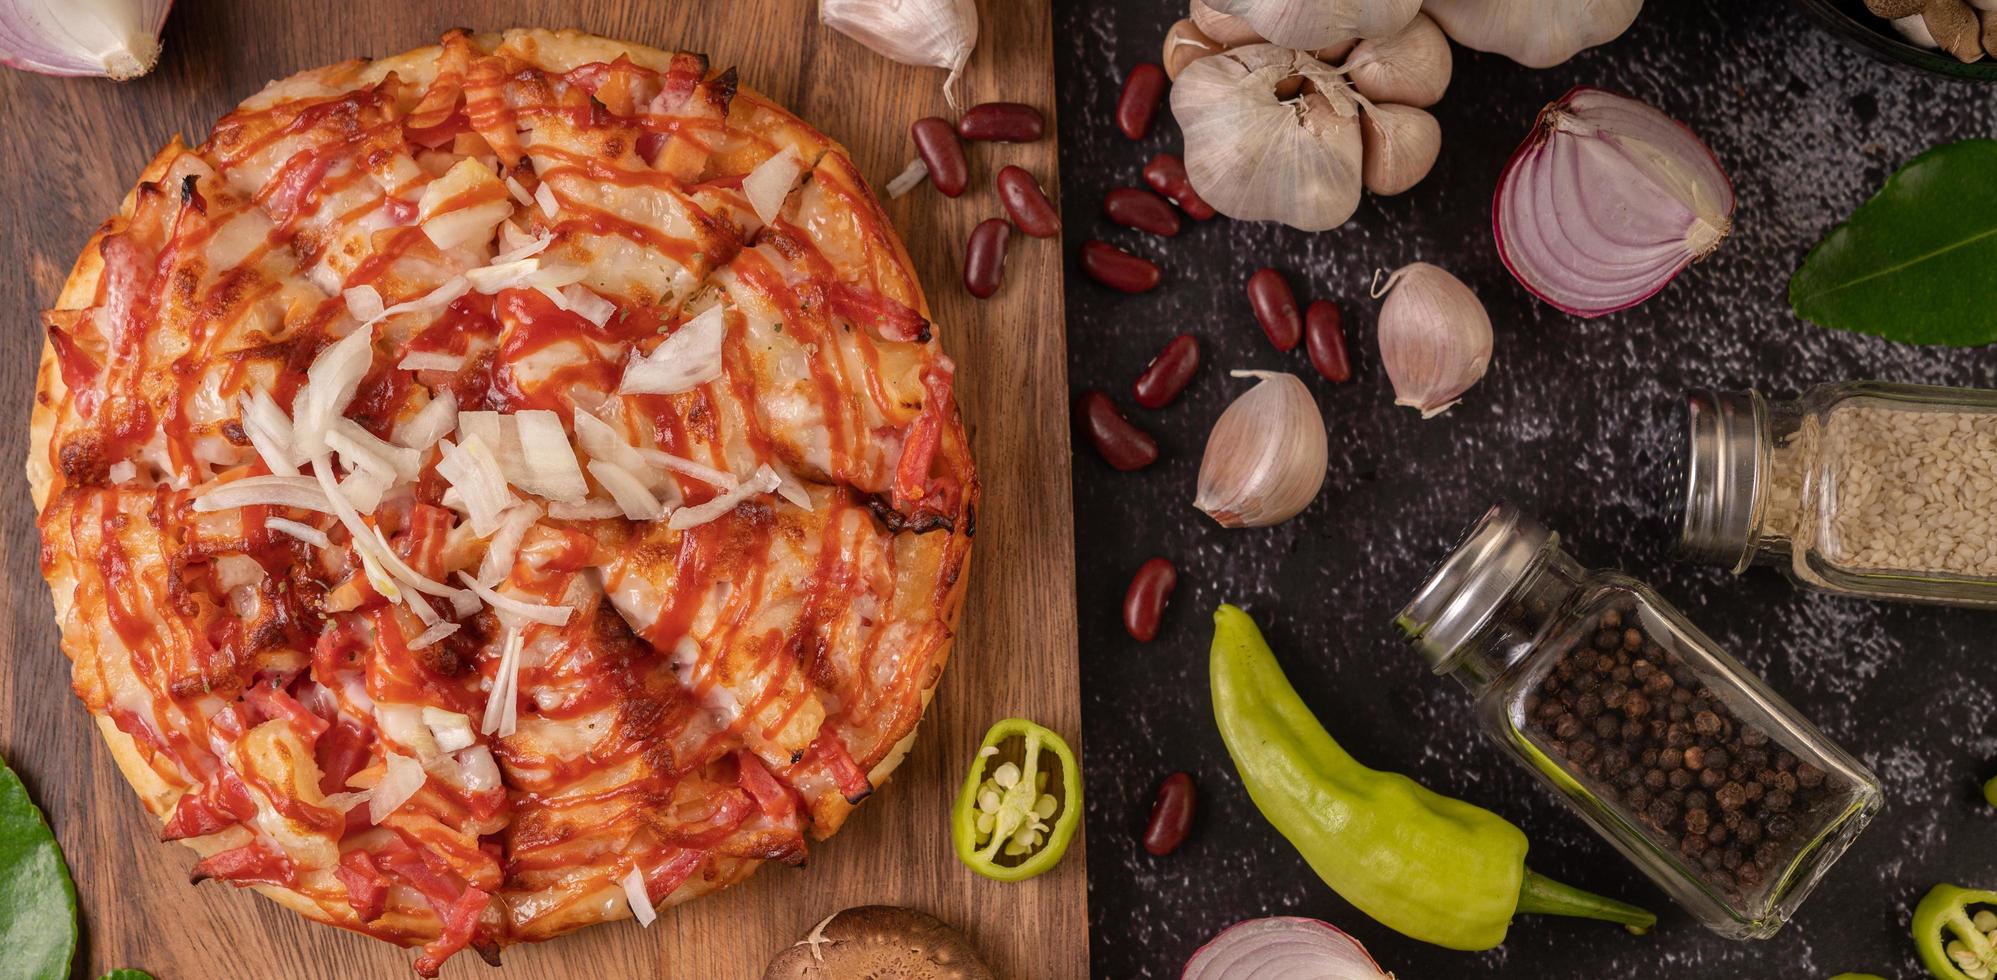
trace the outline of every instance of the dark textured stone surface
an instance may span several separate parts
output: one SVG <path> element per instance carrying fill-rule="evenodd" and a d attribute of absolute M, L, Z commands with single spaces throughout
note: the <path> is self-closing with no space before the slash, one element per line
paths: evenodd
<path fill-rule="evenodd" d="M 1180 146 L 1168 111 L 1142 145 L 1117 133 L 1110 114 L 1124 68 L 1157 57 L 1162 33 L 1184 8 L 1173 0 L 1056 0 L 1067 246 L 1099 236 L 1160 259 L 1167 283 L 1147 296 L 1112 294 L 1071 269 L 1068 291 L 1070 371 L 1074 388 L 1103 387 L 1160 440 L 1165 458 L 1141 473 L 1114 473 L 1080 443 L 1075 460 L 1094 970 L 1101 977 L 1173 977 L 1199 943 L 1238 919 L 1279 913 L 1323 917 L 1351 931 L 1401 977 L 1822 977 L 1846 970 L 1918 976 L 1905 925 L 1911 904 L 1936 880 L 1997 884 L 1997 812 L 1979 803 L 1975 787 L 1997 767 L 1997 685 L 1990 613 L 1870 603 L 1805 594 L 1765 569 L 1740 577 L 1670 561 L 1657 471 L 1682 391 L 1693 386 L 1755 386 L 1784 393 L 1818 381 L 1864 378 L 1997 386 L 1997 360 L 1986 350 L 1917 349 L 1820 329 L 1794 318 L 1784 300 L 1786 281 L 1809 247 L 1902 163 L 1935 142 L 1997 133 L 1997 88 L 1935 81 L 1853 55 L 1784 3 L 1653 2 L 1624 38 L 1540 72 L 1459 48 L 1451 91 L 1437 109 L 1445 144 L 1435 172 L 1404 197 L 1367 200 L 1346 227 L 1317 235 L 1217 218 L 1166 242 L 1108 225 L 1097 210 L 1107 188 L 1137 183 L 1151 153 Z M 1733 943 L 1699 928 L 1472 728 L 1463 690 L 1428 674 L 1391 634 L 1389 620 L 1433 561 L 1499 495 L 1535 509 L 1585 564 L 1619 567 L 1651 583 L 1882 777 L 1888 807 L 1781 934 L 1763 943 Z M 1295 683 L 1340 740 L 1361 759 L 1495 809 L 1527 830 L 1537 871 L 1657 908 L 1664 921 L 1648 939 L 1573 920 L 1521 919 L 1502 949 L 1475 955 L 1438 950 L 1394 935 L 1340 901 L 1253 810 L 1212 727 L 1205 672 L 1210 610 L 1222 600 L 1244 604 L 1263 625 Z M 1540 106 L 1578 82 L 1624 90 L 1685 121 L 1709 142 L 1738 186 L 1737 231 L 1721 250 L 1648 303 L 1626 313 L 1584 322 L 1532 301 L 1495 259 L 1487 207 L 1499 170 Z M 1189 507 L 1204 433 L 1247 383 L 1224 375 L 1237 367 L 1284 369 L 1306 376 L 1326 413 L 1334 456 L 1323 493 L 1301 517 L 1271 530 L 1222 531 Z M 1457 409 L 1430 422 L 1395 406 L 1375 351 L 1370 276 L 1418 259 L 1455 271 L 1486 301 L 1497 331 L 1494 368 Z M 1312 375 L 1301 350 L 1281 356 L 1256 331 L 1240 289 L 1261 264 L 1284 268 L 1302 297 L 1343 303 L 1358 373 L 1335 387 Z M 1195 834 L 1179 853 L 1154 860 L 1136 842 L 1157 781 L 1179 768 L 1195 774 L 1203 797 Z M 1135 408 L 1128 385 L 1155 351 L 1181 329 L 1201 335 L 1207 362 L 1182 401 L 1159 413 Z M 1157 642 L 1140 646 L 1122 632 L 1117 608 L 1130 572 L 1155 553 L 1177 562 L 1181 581 Z"/>

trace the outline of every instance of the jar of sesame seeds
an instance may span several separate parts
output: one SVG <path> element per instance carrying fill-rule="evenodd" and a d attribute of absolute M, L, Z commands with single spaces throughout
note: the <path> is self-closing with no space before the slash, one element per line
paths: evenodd
<path fill-rule="evenodd" d="M 1394 622 L 1437 673 L 1454 677 L 1470 691 L 1485 731 L 1699 921 L 1731 938 L 1762 938 L 1776 933 L 1876 812 L 1882 799 L 1878 780 L 1647 585 L 1617 571 L 1583 568 L 1562 546 L 1559 536 L 1510 504 L 1494 506 L 1431 574 Z"/>
<path fill-rule="evenodd" d="M 1997 606 L 1997 391 L 1865 382 L 1818 385 L 1794 400 L 1770 400 L 1757 391 L 1694 391 L 1688 396 L 1679 556 L 1741 570 L 1755 564 L 1777 565 L 1803 586 L 1849 595 L 1974 606 Z"/>

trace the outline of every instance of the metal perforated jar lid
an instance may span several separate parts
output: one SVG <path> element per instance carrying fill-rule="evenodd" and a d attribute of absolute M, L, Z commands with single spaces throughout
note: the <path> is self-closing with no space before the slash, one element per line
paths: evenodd
<path fill-rule="evenodd" d="M 1694 390 L 1686 398 L 1685 446 L 1680 457 L 1683 467 L 1679 538 L 1673 551 L 1681 559 L 1732 568 L 1736 573 L 1746 568 L 1753 557 L 1758 499 L 1762 489 L 1770 424 L 1768 405 L 1760 393 L 1752 390 L 1725 392 Z"/>
<path fill-rule="evenodd" d="M 1558 538 L 1534 518 L 1506 501 L 1496 504 L 1471 528 L 1462 542 L 1436 566 L 1411 600 L 1396 617 L 1395 624 L 1439 674 L 1451 670 L 1462 649 L 1504 606 L 1511 594 L 1539 562 L 1545 549 Z"/>

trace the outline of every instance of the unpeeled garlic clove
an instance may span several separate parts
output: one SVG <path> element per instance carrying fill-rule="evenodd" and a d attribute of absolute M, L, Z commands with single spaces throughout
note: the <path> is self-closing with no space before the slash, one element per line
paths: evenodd
<path fill-rule="evenodd" d="M 1296 49 L 1316 50 L 1353 37 L 1371 38 L 1391 35 L 1405 27 L 1421 8 L 1422 0 L 1206 0 L 1215 10 L 1239 16 L 1269 42 Z"/>
<path fill-rule="evenodd" d="M 1563 63 L 1581 50 L 1611 41 L 1628 29 L 1642 7 L 1643 0 L 1424 0 L 1423 8 L 1451 38 L 1471 49 L 1504 55 L 1527 67 L 1544 68 Z"/>
<path fill-rule="evenodd" d="M 1441 136 L 1439 124 L 1433 115 L 1422 109 L 1400 104 L 1372 105 L 1362 110 L 1363 158 L 1363 180 L 1366 190 L 1378 195 L 1395 195 L 1410 189 L 1429 173 L 1439 153 Z"/>
<path fill-rule="evenodd" d="M 1328 458 L 1327 436 L 1321 413 L 1305 384 L 1291 373 L 1235 370 L 1230 375 L 1261 379 L 1226 408 L 1210 433 L 1201 462 L 1194 505 L 1224 527 L 1260 527 L 1276 524 L 1301 512 L 1315 498 L 1324 483 Z"/>
<path fill-rule="evenodd" d="M 1485 374 L 1492 354 L 1493 334 L 1487 311 L 1471 290 L 1452 274 L 1432 264 L 1416 261 L 1394 272 L 1374 296 L 1386 295 L 1378 318 L 1377 331 L 1381 363 L 1390 377 L 1396 396 L 1395 404 L 1415 408 L 1427 419 L 1448 410 Z"/>
<path fill-rule="evenodd" d="M 1335 71 L 1303 53 L 1267 43 L 1234 49 L 1189 64 L 1171 90 L 1171 106 L 1185 136 L 1184 160 L 1193 189 L 1218 211 L 1240 220 L 1277 220 L 1306 231 L 1326 230 L 1346 222 L 1360 201 L 1363 148 L 1356 101 Z M 1315 90 L 1293 99 L 1280 97 L 1277 90 L 1292 79 L 1309 81 Z"/>
<path fill-rule="evenodd" d="M 1431 106 L 1441 99 L 1451 79 L 1453 66 L 1447 37 L 1433 20 L 1425 15 L 1419 15 L 1402 31 L 1385 38 L 1371 39 L 1360 42 L 1344 66 L 1347 80 L 1359 94 L 1376 103 L 1394 103 L 1421 108 Z"/>
<path fill-rule="evenodd" d="M 123 81 L 143 75 L 153 67 L 160 53 L 159 37 L 172 0 L 0 0 L 0 64 L 28 71 L 61 76 L 101 76 Z"/>
<path fill-rule="evenodd" d="M 1180 19 L 1166 33 L 1161 60 L 1168 78 L 1175 81 L 1186 66 L 1201 58 L 1222 52 L 1223 46 L 1202 32 L 1192 19 Z"/>
<path fill-rule="evenodd" d="M 1265 39 L 1261 36 L 1242 18 L 1215 9 L 1201 0 L 1190 0 L 1189 16 L 1201 32 L 1225 48 L 1265 43 Z"/>
<path fill-rule="evenodd" d="M 1342 40 L 1310 52 L 1315 59 L 1328 65 L 1339 62 L 1352 52 L 1356 45 L 1360 43 L 1360 39 L 1355 37 Z"/>
<path fill-rule="evenodd" d="M 947 69 L 949 73 L 942 89 L 951 109 L 961 108 L 958 90 L 963 70 L 978 39 L 978 24 L 975 0 L 820 0 L 819 12 L 822 23 L 879 54 L 903 64 Z"/>

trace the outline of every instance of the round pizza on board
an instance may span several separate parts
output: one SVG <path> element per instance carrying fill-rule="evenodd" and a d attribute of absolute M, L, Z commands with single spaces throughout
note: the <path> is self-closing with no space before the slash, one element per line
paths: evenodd
<path fill-rule="evenodd" d="M 571 32 L 461 33 L 392 59 L 340 63 L 273 83 L 219 122 L 200 147 L 171 142 L 84 250 L 46 324 L 29 466 L 48 579 L 75 685 L 127 778 L 165 831 L 201 854 L 191 876 L 252 887 L 310 918 L 411 947 L 425 976 L 467 945 L 494 963 L 501 948 L 684 901 L 739 881 L 767 859 L 796 863 L 899 763 L 941 674 L 961 599 L 978 491 L 952 381 L 907 253 L 844 149 L 704 59 Z"/>

